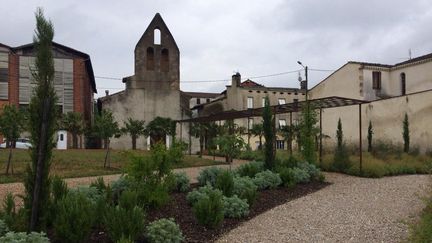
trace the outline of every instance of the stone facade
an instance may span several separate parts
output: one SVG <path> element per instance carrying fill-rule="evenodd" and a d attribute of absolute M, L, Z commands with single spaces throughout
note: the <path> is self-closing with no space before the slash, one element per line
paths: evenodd
<path fill-rule="evenodd" d="M 111 110 L 116 120 L 122 127 L 125 121 L 130 117 L 134 119 L 143 120 L 148 123 L 158 116 L 172 119 L 173 120 L 181 120 L 190 117 L 189 100 L 180 90 L 180 72 L 179 68 L 180 58 L 179 48 L 160 14 L 156 14 L 137 44 L 135 48 L 135 71 L 134 75 L 123 79 L 126 89 L 118 93 L 99 98 L 102 104 L 102 109 Z M 111 146 L 116 149 L 131 149 L 131 137 L 124 135 L 119 138 L 112 139 Z M 177 137 L 188 143 L 189 126 L 183 125 L 177 125 L 176 131 Z M 137 149 L 149 149 L 148 138 L 140 137 L 137 141 Z"/>

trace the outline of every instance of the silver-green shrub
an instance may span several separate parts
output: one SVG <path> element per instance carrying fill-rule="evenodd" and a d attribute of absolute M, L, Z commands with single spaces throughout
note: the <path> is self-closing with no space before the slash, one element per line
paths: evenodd
<path fill-rule="evenodd" d="M 5 236 L 0 237 L 0 242 L 3 243 L 48 243 L 50 242 L 45 233 L 43 231 L 42 233 L 32 232 L 28 234 L 24 232 L 9 232 L 4 235 Z"/>
<path fill-rule="evenodd" d="M 313 164 L 305 162 L 301 162 L 303 163 L 298 163 L 297 167 L 305 171 L 309 174 L 310 178 L 314 180 L 318 178 L 320 174 L 320 169 L 318 168 Z"/>
<path fill-rule="evenodd" d="M 262 190 L 270 188 L 275 188 L 279 186 L 282 182 L 280 176 L 276 173 L 273 172 L 269 170 L 268 170 L 261 172 L 256 174 L 256 175 L 253 180 L 255 184 L 258 188 L 260 190 Z"/>
<path fill-rule="evenodd" d="M 296 184 L 298 183 L 308 183 L 310 180 L 310 174 L 305 170 L 298 167 L 294 167 L 296 168 L 292 168 L 294 177 L 294 182 L 295 180 Z"/>
<path fill-rule="evenodd" d="M 104 218 L 104 224 L 109 236 L 112 241 L 117 241 L 125 237 L 134 240 L 141 236 L 144 231 L 145 215 L 143 209 L 137 206 L 130 208 L 125 208 L 120 206 L 116 206 L 108 209 L 106 214 Z"/>
<path fill-rule="evenodd" d="M 176 173 L 174 174 L 175 182 L 175 187 L 176 191 L 183 192 L 185 192 L 189 190 L 190 186 L 190 180 L 186 173 L 184 172 L 179 172 L 181 173 Z"/>
<path fill-rule="evenodd" d="M 217 167 L 213 166 L 213 167 L 206 168 L 202 170 L 197 178 L 198 182 L 199 185 L 203 186 L 209 184 L 212 186 L 215 186 L 218 175 L 221 174 L 224 170 L 224 169 Z"/>
<path fill-rule="evenodd" d="M 224 209 L 224 213 L 225 217 L 232 218 L 241 218 L 247 216 L 249 213 L 249 206 L 246 200 L 242 199 L 241 199 L 236 195 L 235 195 L 231 197 L 223 197 Z"/>
<path fill-rule="evenodd" d="M 202 187 L 201 187 L 192 191 L 188 193 L 186 198 L 189 203 L 189 204 L 193 205 L 201 199 L 205 197 L 208 197 L 208 194 L 213 191 L 215 191 L 220 194 L 222 195 L 222 193 L 220 190 L 216 189 L 215 189 L 209 185 L 207 185 Z"/>
<path fill-rule="evenodd" d="M 170 218 L 171 219 L 160 219 L 151 223 L 147 228 L 147 237 L 150 243 L 178 243 L 183 242 L 184 238 L 181 231 L 179 227 L 175 222 L 174 219 Z"/>
<path fill-rule="evenodd" d="M 254 183 L 252 178 L 248 177 L 234 177 L 234 187 L 233 194 L 238 196 L 238 197 L 242 199 L 246 199 L 248 204 L 252 205 L 256 198 L 257 194 L 257 187 Z"/>

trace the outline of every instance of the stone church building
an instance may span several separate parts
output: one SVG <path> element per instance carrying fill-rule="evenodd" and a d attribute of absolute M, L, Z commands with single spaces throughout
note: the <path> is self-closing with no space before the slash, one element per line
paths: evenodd
<path fill-rule="evenodd" d="M 157 13 L 136 45 L 134 53 L 135 59 L 134 75 L 122 79 L 125 84 L 125 90 L 117 93 L 100 98 L 102 109 L 111 110 L 120 127 L 124 126 L 124 122 L 130 117 L 134 119 L 144 120 L 147 124 L 158 116 L 175 120 L 182 120 L 190 117 L 190 111 L 189 102 L 192 95 L 180 91 L 180 53 L 177 45 L 167 26 L 159 13 Z M 112 148 L 119 149 L 131 149 L 131 138 L 127 135 L 123 135 L 119 138 L 112 139 L 111 144 Z M 188 126 L 184 125 L 183 126 L 177 125 L 176 132 L 176 137 L 188 142 L 189 131 Z M 137 149 L 149 149 L 150 139 L 142 136 L 137 141 Z M 172 138 L 166 137 L 168 144 L 172 141 Z"/>

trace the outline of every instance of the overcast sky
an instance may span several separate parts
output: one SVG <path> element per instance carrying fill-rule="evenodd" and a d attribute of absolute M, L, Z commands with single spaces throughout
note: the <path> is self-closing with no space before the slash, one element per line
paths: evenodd
<path fill-rule="evenodd" d="M 0 4 L 2 20 L 0 24 L 0 42 L 12 46 L 31 43 L 35 24 L 34 15 L 36 7 L 40 6 L 44 8 L 46 16 L 52 20 L 55 28 L 55 41 L 91 55 L 95 75 L 121 78 L 133 74 L 134 61 L 133 50 L 137 42 L 156 13 L 159 12 L 168 26 L 180 49 L 181 81 L 230 79 L 234 71 L 239 71 L 243 78 L 293 71 L 302 68 L 296 63 L 298 59 L 313 69 L 335 70 L 350 60 L 394 64 L 408 59 L 409 48 L 413 57 L 432 52 L 432 1 L 426 0 L 351 1 L 347 0 L 264 0 L 260 1 L 244 0 L 231 1 L 215 0 L 198 1 L 162 0 L 155 1 L 137 0 L 130 1 L 108 0 L 75 1 L 69 0 L 36 1 L 30 0 L 2 0 Z M 267 86 L 298 87 L 298 72 L 283 75 L 252 79 Z M 181 83 L 181 89 L 185 91 L 202 91 L 221 92 L 229 82 L 211 82 L 190 83 Z M 121 81 L 96 78 L 99 95 L 103 95 L 106 88 L 112 93 L 124 89 Z M 331 73 L 327 71 L 310 71 L 310 88 Z"/>

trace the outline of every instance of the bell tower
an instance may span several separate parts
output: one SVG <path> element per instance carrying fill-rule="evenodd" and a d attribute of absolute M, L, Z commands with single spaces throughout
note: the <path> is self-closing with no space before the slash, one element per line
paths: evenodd
<path fill-rule="evenodd" d="M 136 45 L 134 53 L 135 55 L 135 74 L 129 87 L 139 89 L 155 90 L 162 91 L 179 90 L 179 68 L 180 56 L 179 49 L 174 39 L 164 21 L 159 13 L 157 13 Z"/>

